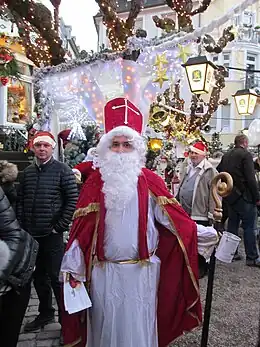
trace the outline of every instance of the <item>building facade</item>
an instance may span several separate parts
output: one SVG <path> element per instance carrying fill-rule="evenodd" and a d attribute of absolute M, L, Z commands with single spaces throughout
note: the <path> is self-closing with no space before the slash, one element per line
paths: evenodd
<path fill-rule="evenodd" d="M 67 60 L 74 59 L 79 57 L 80 51 L 78 46 L 76 43 L 76 37 L 72 35 L 72 26 L 65 24 L 64 18 L 60 18 L 60 22 L 59 33 L 63 43 L 63 48 L 64 48 L 66 52 L 66 56 L 65 57 Z M 54 14 L 54 8 L 50 0 L 38 0 L 38 2 L 40 2 L 45 6 L 51 11 L 52 15 Z"/>
<path fill-rule="evenodd" d="M 0 82 L 0 126 L 10 126 L 23 129 L 27 121 L 32 115 L 34 105 L 32 77 L 34 63 L 27 58 L 23 48 L 14 38 L 18 37 L 18 31 L 16 27 L 13 28 L 11 24 L 8 20 L 0 19 L 0 29 L 1 33 L 0 42 L 0 48 L 5 48 L 11 51 L 15 58 L 18 64 L 20 75 L 19 79 L 8 78 L 8 82 L 5 86 Z"/>
<path fill-rule="evenodd" d="M 232 18 L 222 27 L 217 29 L 211 34 L 217 38 L 221 36 L 224 28 L 229 25 L 234 25 L 237 33 L 235 41 L 228 44 L 221 54 L 217 55 L 207 54 L 208 58 L 216 64 L 243 69 L 260 70 L 260 0 L 256 4 L 252 5 L 240 14 Z M 238 90 L 246 88 L 252 88 L 260 92 L 260 74 L 233 70 L 229 70 L 229 73 L 226 79 L 226 86 L 221 95 L 222 98 L 228 98 L 229 102 L 226 106 L 219 106 L 218 110 L 211 119 L 209 123 L 211 130 L 206 136 L 208 139 L 214 131 L 221 132 L 221 139 L 224 145 L 230 144 L 238 132 L 248 127 L 254 118 L 260 118 L 260 105 L 257 105 L 254 114 L 250 116 L 241 117 L 237 112 L 235 104 L 232 96 Z M 151 17 L 155 15 L 162 17 L 166 16 L 175 19 L 175 13 L 166 5 L 164 0 L 146 0 L 144 4 L 144 8 L 136 20 L 136 28 L 141 28 L 146 30 L 149 38 L 160 37 L 163 31 L 156 27 Z M 193 17 L 193 24 L 195 28 L 201 27 L 208 24 L 213 20 L 226 14 L 228 10 L 237 4 L 238 0 L 213 0 L 206 12 Z M 109 48 L 109 43 L 106 34 L 106 29 L 102 22 L 102 17 L 99 13 L 93 18 L 97 29 L 98 37 L 98 46 L 104 45 Z M 123 19 L 127 17 L 131 1 L 126 0 L 118 1 L 118 12 Z M 199 1 L 194 1 L 194 6 L 198 5 Z"/>
<path fill-rule="evenodd" d="M 260 70 L 260 1 L 249 7 L 241 13 L 230 19 L 229 23 L 222 27 L 212 33 L 215 37 L 221 36 L 222 30 L 228 25 L 233 25 L 237 34 L 235 41 L 229 43 L 222 53 L 218 55 L 210 55 L 209 58 L 216 64 L 241 69 L 245 69 L 249 70 L 248 72 L 230 69 L 226 81 L 226 86 L 221 95 L 222 98 L 228 98 L 229 104 L 225 106 L 219 106 L 218 110 L 211 119 L 209 123 L 212 128 L 211 132 L 217 131 L 221 133 L 221 139 L 224 145 L 227 145 L 233 141 L 235 135 L 242 130 L 248 128 L 253 119 L 260 118 L 260 106 L 257 104 L 253 116 L 240 116 L 237 111 L 233 96 L 237 90 L 248 88 L 255 89 L 258 93 L 260 90 L 260 74 L 254 72 L 250 73 L 250 70 Z M 209 7 L 206 13 L 202 14 L 200 18 L 201 27 L 207 24 L 214 18 L 222 17 L 233 6 L 237 5 L 237 0 L 215 0 Z"/>
<path fill-rule="evenodd" d="M 66 25 L 63 19 L 64 18 L 60 18 L 60 38 L 62 39 L 63 45 L 64 50 L 65 48 L 66 54 L 66 59 L 70 60 L 71 59 L 75 59 L 79 57 L 80 51 L 79 47 L 76 43 L 76 37 L 72 35 L 72 26 L 68 25 Z"/>

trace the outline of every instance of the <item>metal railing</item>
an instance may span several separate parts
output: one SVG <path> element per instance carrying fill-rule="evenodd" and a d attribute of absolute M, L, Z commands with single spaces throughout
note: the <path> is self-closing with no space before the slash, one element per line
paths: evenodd
<path fill-rule="evenodd" d="M 241 42 L 247 42 L 255 44 L 260 44 L 260 28 L 258 29 L 256 29 L 252 27 L 240 26 L 238 30 L 238 33 L 237 40 Z"/>

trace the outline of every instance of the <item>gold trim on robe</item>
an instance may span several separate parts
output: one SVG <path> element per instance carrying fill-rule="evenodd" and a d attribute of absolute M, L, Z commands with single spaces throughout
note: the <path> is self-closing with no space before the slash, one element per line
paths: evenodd
<path fill-rule="evenodd" d="M 82 208 L 78 208 L 74 213 L 73 218 L 73 220 L 77 218 L 85 216 L 90 213 L 93 212 L 99 212 L 100 206 L 100 204 L 98 203 L 91 203 L 86 207 Z"/>
<path fill-rule="evenodd" d="M 156 200 L 160 207 L 161 206 L 169 204 L 173 204 L 180 205 L 180 204 L 177 200 L 176 198 L 168 198 L 164 196 L 158 196 L 156 199 Z"/>
<path fill-rule="evenodd" d="M 86 283 L 87 289 L 89 289 L 90 291 L 91 279 L 92 270 L 94 263 L 93 259 L 94 260 L 96 249 L 96 245 L 98 233 L 98 228 L 100 216 L 99 210 L 98 209 L 96 216 L 96 221 L 95 228 L 92 241 L 91 247 L 91 251 L 89 261 L 88 271 L 88 275 Z M 98 207 L 99 208 L 99 204 L 96 204 Z"/>
<path fill-rule="evenodd" d="M 194 306 L 195 306 L 199 299 L 200 295 L 199 287 L 192 270 L 190 265 L 188 257 L 185 246 L 184 245 L 181 238 L 177 232 L 176 228 L 173 221 L 169 215 L 166 209 L 162 206 L 163 209 L 165 214 L 166 214 L 173 229 L 173 234 L 176 236 L 180 246 L 184 255 L 185 260 L 187 268 L 189 272 L 191 280 L 196 291 L 198 295 L 197 300 L 195 300 L 193 304 L 188 307 L 187 310 L 188 311 Z M 191 314 L 194 318 L 194 315 L 193 314 L 189 312 L 189 314 Z"/>
<path fill-rule="evenodd" d="M 198 284 L 191 268 L 186 249 L 183 243 L 181 238 L 177 232 L 175 225 L 172 219 L 169 215 L 165 207 L 165 205 L 170 204 L 175 204 L 180 205 L 178 201 L 174 198 L 168 198 L 165 196 L 160 196 L 156 198 L 154 194 L 150 192 L 150 193 L 161 207 L 167 216 L 172 227 L 172 230 L 170 230 L 177 238 L 179 244 L 183 253 L 186 265 L 192 282 L 195 289 L 197 293 L 197 299 L 187 308 L 188 314 L 189 314 L 194 318 L 201 324 L 201 322 L 198 317 L 191 312 L 190 313 L 191 308 L 195 306 L 199 300 L 200 296 L 200 293 Z"/>

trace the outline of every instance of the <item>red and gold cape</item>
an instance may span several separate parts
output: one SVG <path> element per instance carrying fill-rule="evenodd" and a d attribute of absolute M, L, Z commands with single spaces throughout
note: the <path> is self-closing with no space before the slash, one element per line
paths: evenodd
<path fill-rule="evenodd" d="M 168 217 L 173 231 L 169 230 L 157 222 L 159 234 L 159 242 L 156 254 L 161 259 L 160 279 L 158 291 L 158 306 L 157 311 L 159 347 L 165 347 L 183 333 L 191 330 L 200 325 L 202 316 L 198 280 L 198 261 L 197 238 L 197 226 L 183 210 L 167 189 L 163 180 L 148 169 L 143 169 L 138 181 L 139 215 L 139 259 L 141 263 L 149 259 L 146 234 L 149 194 L 153 196 Z M 105 216 L 104 197 L 102 191 L 103 184 L 99 170 L 95 170 L 90 175 L 82 188 L 74 218 L 67 249 L 71 246 L 74 240 L 77 239 L 85 258 L 87 273 L 87 287 L 89 288 L 94 257 L 101 261 L 105 261 L 103 242 L 104 238 Z M 70 315 L 64 311 L 62 323 L 65 347 L 85 347 L 87 336 L 86 312 L 84 311 Z"/>

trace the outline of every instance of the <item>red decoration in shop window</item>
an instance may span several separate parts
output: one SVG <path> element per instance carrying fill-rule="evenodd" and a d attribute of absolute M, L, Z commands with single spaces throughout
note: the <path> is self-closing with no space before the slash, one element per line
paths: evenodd
<path fill-rule="evenodd" d="M 1 77 L 0 80 L 3 86 L 6 86 L 8 82 L 9 81 L 7 77 Z"/>

